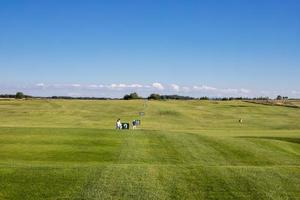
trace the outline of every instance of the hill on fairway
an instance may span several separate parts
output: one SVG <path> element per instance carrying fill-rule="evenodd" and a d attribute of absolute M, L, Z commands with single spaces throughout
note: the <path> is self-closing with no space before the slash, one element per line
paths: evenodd
<path fill-rule="evenodd" d="M 300 109 L 281 106 L 274 106 L 254 104 L 238 101 L 219 102 L 211 101 L 150 101 L 145 105 L 144 101 L 90 101 L 68 100 L 0 100 L 0 199 L 104 199 L 300 199 Z M 128 122 L 139 118 L 138 112 L 145 112 L 145 116 L 141 117 L 142 125 L 139 130 L 119 131 L 114 130 L 115 121 L 119 118 Z M 243 124 L 238 123 L 239 118 L 243 118 Z"/>

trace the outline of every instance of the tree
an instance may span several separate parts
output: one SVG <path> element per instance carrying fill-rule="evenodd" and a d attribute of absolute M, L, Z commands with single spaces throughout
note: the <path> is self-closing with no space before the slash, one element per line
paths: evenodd
<path fill-rule="evenodd" d="M 203 97 L 201 97 L 200 100 L 209 100 L 209 97 L 205 96 Z"/>
<path fill-rule="evenodd" d="M 24 94 L 21 92 L 17 92 L 15 96 L 16 99 L 23 99 L 24 98 Z"/>
<path fill-rule="evenodd" d="M 141 99 L 141 96 L 140 98 L 136 92 L 132 93 L 128 95 L 127 93 L 123 98 L 125 100 L 139 99 Z"/>
<path fill-rule="evenodd" d="M 140 96 L 135 92 L 130 94 L 131 99 L 140 99 L 142 97 L 138 97 Z"/>
<path fill-rule="evenodd" d="M 228 97 L 224 97 L 220 100 L 224 101 L 228 101 L 230 99 Z"/>
<path fill-rule="evenodd" d="M 277 100 L 282 100 L 284 98 L 280 95 L 278 95 L 276 99 Z"/>
<path fill-rule="evenodd" d="M 153 100 L 160 100 L 161 98 L 162 97 L 158 94 L 152 94 L 148 97 L 149 101 L 150 99 Z"/>
<path fill-rule="evenodd" d="M 123 98 L 125 100 L 129 100 L 130 99 L 130 95 L 126 94 Z"/>

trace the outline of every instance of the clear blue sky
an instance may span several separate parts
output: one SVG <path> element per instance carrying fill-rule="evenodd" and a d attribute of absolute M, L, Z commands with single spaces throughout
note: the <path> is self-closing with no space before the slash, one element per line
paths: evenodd
<path fill-rule="evenodd" d="M 273 96 L 277 94 L 300 97 L 300 0 L 180 0 L 122 0 L 118 1 L 112 0 L 34 0 L 0 0 L 0 93 L 11 93 L 22 89 L 26 92 L 35 95 L 57 95 L 108 96 L 119 96 L 126 92 L 137 91 L 145 95 L 151 92 L 185 94 L 195 96 L 209 95 L 214 96 L 267 96 Z"/>

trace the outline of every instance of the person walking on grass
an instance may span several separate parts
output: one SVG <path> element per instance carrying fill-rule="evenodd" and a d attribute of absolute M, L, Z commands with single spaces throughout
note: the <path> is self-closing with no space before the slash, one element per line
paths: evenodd
<path fill-rule="evenodd" d="M 137 121 L 135 120 L 132 121 L 132 126 L 133 130 L 136 129 L 137 125 Z"/>
<path fill-rule="evenodd" d="M 122 124 L 120 119 L 119 118 L 116 122 L 116 128 L 117 130 L 121 130 L 122 128 Z"/>

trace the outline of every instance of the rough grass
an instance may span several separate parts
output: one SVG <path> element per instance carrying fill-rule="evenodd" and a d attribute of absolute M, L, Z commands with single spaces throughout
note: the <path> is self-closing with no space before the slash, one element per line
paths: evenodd
<path fill-rule="evenodd" d="M 143 101 L 44 101 L 40 100 L 20 101 L 0 101 L 0 199 L 144 199 L 300 199 L 300 109 L 276 106 L 267 106 L 236 101 L 230 102 L 188 101 L 149 101 L 146 108 Z M 142 128 L 136 131 L 113 131 L 115 120 L 120 117 L 124 121 L 130 121 L 137 118 L 140 111 L 147 113 L 142 119 Z M 243 124 L 238 123 L 239 118 L 245 119 Z"/>

